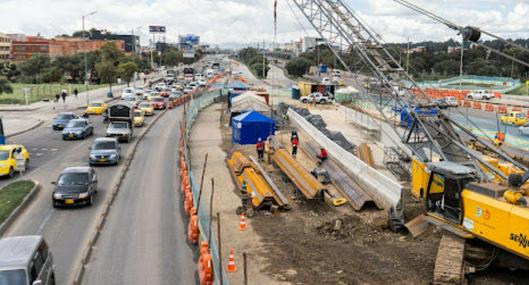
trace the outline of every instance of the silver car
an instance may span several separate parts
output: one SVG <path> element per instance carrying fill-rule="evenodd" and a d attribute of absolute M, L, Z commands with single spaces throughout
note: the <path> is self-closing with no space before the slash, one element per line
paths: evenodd
<path fill-rule="evenodd" d="M 55 285 L 55 280 L 53 258 L 48 246 L 42 236 L 19 236 L 15 237 L 9 237 L 0 239 L 0 284 L 33 285 Z"/>
<path fill-rule="evenodd" d="M 109 137 L 115 137 L 117 138 L 119 142 L 128 142 L 131 140 L 132 136 L 132 130 L 128 122 L 125 122 L 117 121 L 115 122 L 111 122 L 108 127 L 106 132 L 106 136 Z"/>

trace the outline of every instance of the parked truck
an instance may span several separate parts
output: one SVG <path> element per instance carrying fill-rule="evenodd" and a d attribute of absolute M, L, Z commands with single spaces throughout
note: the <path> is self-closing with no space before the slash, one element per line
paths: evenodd
<path fill-rule="evenodd" d="M 127 101 L 123 101 L 111 105 L 108 109 L 108 119 L 110 123 L 107 129 L 106 134 L 107 137 L 115 137 L 121 142 L 128 142 L 132 139 L 133 135 L 134 108 L 134 105 Z"/>

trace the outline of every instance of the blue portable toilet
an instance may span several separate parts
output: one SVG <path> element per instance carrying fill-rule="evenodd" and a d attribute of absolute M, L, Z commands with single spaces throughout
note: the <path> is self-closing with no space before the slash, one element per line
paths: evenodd
<path fill-rule="evenodd" d="M 327 73 L 328 71 L 328 66 L 324 64 L 320 64 L 319 68 L 319 72 L 322 73 Z"/>
<path fill-rule="evenodd" d="M 260 137 L 263 141 L 275 133 L 275 124 L 274 120 L 256 111 L 249 111 L 233 118 L 232 121 L 232 143 L 243 144 L 256 144 Z"/>

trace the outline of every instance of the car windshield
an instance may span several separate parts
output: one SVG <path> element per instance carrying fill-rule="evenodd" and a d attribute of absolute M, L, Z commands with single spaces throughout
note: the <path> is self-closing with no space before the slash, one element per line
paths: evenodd
<path fill-rule="evenodd" d="M 141 112 L 135 111 L 134 114 L 135 117 L 141 117 Z"/>
<path fill-rule="evenodd" d="M 25 271 L 22 269 L 17 269 L 15 270 L 0 270 L 0 285 L 25 285 L 27 284 Z"/>
<path fill-rule="evenodd" d="M 148 103 L 142 103 L 141 102 L 140 107 L 145 108 L 149 108 L 150 106 L 150 104 Z"/>
<path fill-rule="evenodd" d="M 515 116 L 517 117 L 515 118 L 525 118 L 525 115 L 521 113 L 517 113 Z"/>
<path fill-rule="evenodd" d="M 111 126 L 113 128 L 119 129 L 123 129 L 127 128 L 127 124 L 125 123 L 112 123 Z"/>
<path fill-rule="evenodd" d="M 165 100 L 162 98 L 153 98 L 152 101 L 155 102 L 162 102 Z"/>
<path fill-rule="evenodd" d="M 100 142 L 96 142 L 93 147 L 92 149 L 95 150 L 112 150 L 116 148 L 115 146 L 115 142 L 109 141 L 104 141 Z"/>
<path fill-rule="evenodd" d="M 57 119 L 71 119 L 75 116 L 72 114 L 59 114 L 57 117 Z"/>
<path fill-rule="evenodd" d="M 74 185 L 84 185 L 88 183 L 88 173 L 65 173 L 60 176 L 57 184 L 61 186 Z"/>
<path fill-rule="evenodd" d="M 93 107 L 101 107 L 102 105 L 102 103 L 101 103 L 95 102 L 97 103 L 91 103 L 90 106 Z"/>
<path fill-rule="evenodd" d="M 67 128 L 78 128 L 83 127 L 85 123 L 83 122 L 85 121 L 70 121 L 67 126 Z"/>
<path fill-rule="evenodd" d="M 0 150 L 0 161 L 7 160 L 9 157 L 9 151 L 4 150 Z"/>

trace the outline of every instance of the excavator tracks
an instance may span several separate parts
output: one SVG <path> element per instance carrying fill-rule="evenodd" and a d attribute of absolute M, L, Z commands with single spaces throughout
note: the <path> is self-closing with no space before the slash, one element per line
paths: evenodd
<path fill-rule="evenodd" d="M 440 242 L 435 264 L 433 285 L 459 284 L 465 284 L 464 263 L 465 239 L 445 231 Z"/>

